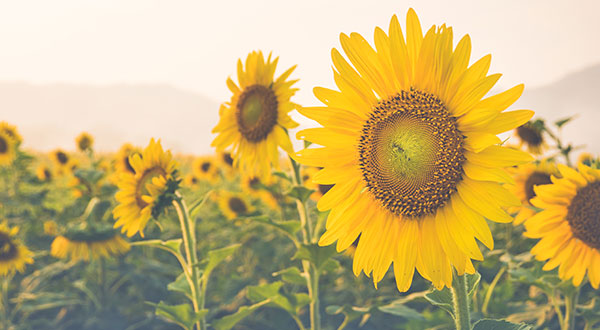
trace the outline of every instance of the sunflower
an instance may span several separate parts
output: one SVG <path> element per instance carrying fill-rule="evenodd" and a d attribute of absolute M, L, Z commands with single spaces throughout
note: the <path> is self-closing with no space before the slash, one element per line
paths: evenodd
<path fill-rule="evenodd" d="M 128 172 L 135 175 L 135 171 L 132 166 L 130 162 L 130 156 L 134 154 L 140 154 L 141 150 L 128 143 L 122 145 L 117 154 L 115 158 L 115 168 L 117 172 Z"/>
<path fill-rule="evenodd" d="M 273 193 L 266 188 L 271 182 L 267 180 L 262 180 L 258 177 L 254 176 L 243 176 L 241 180 L 241 186 L 243 191 L 250 196 L 260 199 L 263 202 L 270 208 L 274 210 L 279 209 L 279 204 Z"/>
<path fill-rule="evenodd" d="M 298 137 L 325 147 L 300 150 L 294 157 L 303 164 L 323 168 L 312 178 L 317 184 L 334 185 L 316 204 L 320 211 L 330 210 L 326 225 L 326 231 L 319 240 L 319 245 L 329 245 L 337 241 L 337 251 L 345 250 L 360 236 L 353 262 L 354 273 L 372 275 L 375 286 L 393 264 L 398 289 L 403 292 L 410 288 L 415 268 L 438 289 L 452 284 L 452 266 L 461 274 L 475 272 L 471 259 L 484 259 L 475 238 L 491 249 L 494 242 L 485 218 L 498 222 L 511 222 L 512 218 L 504 211 L 504 207 L 520 205 L 520 201 L 499 183 L 511 180 L 502 168 L 532 161 L 532 157 L 525 152 L 504 147 L 496 135 L 525 123 L 534 113 L 529 110 L 502 112 L 522 94 L 523 84 L 497 95 L 482 99 L 500 78 L 499 74 L 487 75 L 491 57 L 486 56 L 468 67 L 471 46 L 468 34 L 452 49 L 452 28 L 432 26 L 423 37 L 416 13 L 410 8 L 407 17 L 406 43 L 396 15 L 391 19 L 389 35 L 379 28 L 375 30 L 375 50 L 359 34 L 341 35 L 341 43 L 350 63 L 336 49 L 332 50 L 335 82 L 340 91 L 315 87 L 314 94 L 327 106 L 298 109 L 301 113 L 324 126 L 298 132 Z"/>
<path fill-rule="evenodd" d="M 129 243 L 124 240 L 121 236 L 117 234 L 113 228 L 103 228 L 101 229 L 96 228 L 89 230 L 82 229 L 70 230 L 63 235 L 57 236 L 52 243 L 50 254 L 58 258 L 68 258 L 74 261 L 82 260 L 87 262 L 92 259 L 107 258 L 124 254 L 130 250 Z"/>
<path fill-rule="evenodd" d="M 586 152 L 582 152 L 578 157 L 578 163 L 582 163 L 585 165 L 590 166 L 595 163 L 598 162 L 599 162 L 599 158 L 594 156 L 591 154 Z"/>
<path fill-rule="evenodd" d="M 314 176 L 320 169 L 316 167 L 307 167 L 303 169 L 302 179 L 306 187 L 315 191 L 310 196 L 311 200 L 317 201 L 334 186 L 331 184 L 319 184 L 313 181 Z"/>
<path fill-rule="evenodd" d="M 549 260 L 542 269 L 549 270 L 559 267 L 558 274 L 561 279 L 565 280 L 572 279 L 574 286 L 579 286 L 582 282 L 587 271 L 590 283 L 597 290 L 600 285 L 600 170 L 579 163 L 578 171 L 561 164 L 557 165 L 562 178 L 552 177 L 552 184 L 534 187 L 537 196 L 530 201 L 533 205 L 544 210 L 525 221 L 526 231 L 524 235 L 530 238 L 540 238 L 539 242 L 532 248 L 531 253 L 540 261 Z"/>
<path fill-rule="evenodd" d="M 94 140 L 93 136 L 86 132 L 82 132 L 76 139 L 76 145 L 78 150 L 84 152 L 88 150 L 91 150 L 93 146 Z"/>
<path fill-rule="evenodd" d="M 134 154 L 129 157 L 129 161 L 135 173 L 126 172 L 122 172 L 119 179 L 118 185 L 119 191 L 114 195 L 119 204 L 113 211 L 113 215 L 117 220 L 113 227 L 122 227 L 122 232 L 126 232 L 127 236 L 130 237 L 139 232 L 142 237 L 144 236 L 143 231 L 147 223 L 153 215 L 153 208 L 158 205 L 159 198 L 168 188 L 168 183 L 175 179 L 176 171 L 176 163 L 173 159 L 170 151 L 164 152 L 159 140 L 157 143 L 153 138 L 142 154 Z"/>
<path fill-rule="evenodd" d="M 515 129 L 515 134 L 519 140 L 519 147 L 525 146 L 529 152 L 537 155 L 541 155 L 548 147 L 548 146 L 544 138 L 543 129 L 542 125 L 536 124 L 540 121 L 534 122 L 528 122 L 520 126 Z"/>
<path fill-rule="evenodd" d="M 61 149 L 56 149 L 51 153 L 51 157 L 59 168 L 63 168 L 68 167 L 71 158 L 69 156 L 66 152 Z"/>
<path fill-rule="evenodd" d="M 4 121 L 0 122 L 0 132 L 4 133 L 15 142 L 16 145 L 20 145 L 22 142 L 22 138 L 20 134 L 18 132 L 15 126 L 8 123 Z"/>
<path fill-rule="evenodd" d="M 9 135 L 2 131 L 0 131 L 0 166 L 13 164 L 12 163 L 15 158 L 16 154 L 16 146 L 15 142 Z"/>
<path fill-rule="evenodd" d="M 4 223 L 0 223 L 0 276 L 2 276 L 13 273 L 15 271 L 23 272 L 27 263 L 29 264 L 33 263 L 32 252 L 18 240 L 15 237 L 19 230 L 18 226 L 10 228 Z"/>
<path fill-rule="evenodd" d="M 220 109 L 220 120 L 213 132 L 218 134 L 211 144 L 220 152 L 231 146 L 234 160 L 234 165 L 238 164 L 241 171 L 249 175 L 264 177 L 270 176 L 271 167 L 279 168 L 278 146 L 288 153 L 293 152 L 292 144 L 286 130 L 298 126 L 287 114 L 297 106 L 289 101 L 297 90 L 291 87 L 297 80 L 286 80 L 295 68 L 295 66 L 287 70 L 279 78 L 273 79 L 278 59 L 271 60 L 271 54 L 265 61 L 262 52 L 253 52 L 248 55 L 244 68 L 241 60 L 238 61 L 237 73 L 239 87 L 231 78 L 227 78 L 227 85 L 233 94 L 230 102 L 223 104 Z"/>
<path fill-rule="evenodd" d="M 223 214 L 228 219 L 232 220 L 239 217 L 248 215 L 254 211 L 254 207 L 246 201 L 242 194 L 224 191 L 219 193 L 218 200 L 218 204 L 219 208 Z"/>
<path fill-rule="evenodd" d="M 194 187 L 198 185 L 199 181 L 199 180 L 196 176 L 192 174 L 189 174 L 184 177 L 183 184 L 188 187 Z"/>
<path fill-rule="evenodd" d="M 517 213 L 514 220 L 513 225 L 521 225 L 525 220 L 534 215 L 536 212 L 532 207 L 530 200 L 536 196 L 534 186 L 550 184 L 552 175 L 559 176 L 559 172 L 554 164 L 547 160 L 545 160 L 536 164 L 532 163 L 524 164 L 508 171 L 513 172 L 514 184 L 509 186 L 511 191 L 522 201 L 523 205 L 521 207 L 511 208 L 512 213 Z"/>
<path fill-rule="evenodd" d="M 222 169 L 229 171 L 233 170 L 233 165 L 234 161 L 232 157 L 231 152 L 228 151 L 218 152 L 218 159 Z"/>
<path fill-rule="evenodd" d="M 39 164 L 36 169 L 36 176 L 38 180 L 44 182 L 48 182 L 52 180 L 52 172 L 50 168 L 45 164 Z"/>
<path fill-rule="evenodd" d="M 194 160 L 192 167 L 193 172 L 196 177 L 202 180 L 205 180 L 215 184 L 218 178 L 218 168 L 214 158 L 212 157 L 199 157 Z"/>

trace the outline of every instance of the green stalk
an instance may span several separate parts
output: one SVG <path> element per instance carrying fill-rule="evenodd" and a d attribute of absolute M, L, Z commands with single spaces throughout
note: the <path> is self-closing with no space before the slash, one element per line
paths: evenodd
<path fill-rule="evenodd" d="M 198 313 L 202 309 L 204 308 L 204 299 L 199 287 L 199 282 L 200 282 L 198 270 L 197 268 L 198 262 L 196 247 L 195 229 L 192 221 L 189 216 L 189 213 L 185 204 L 179 195 L 173 202 L 179 218 L 182 231 L 183 242 L 186 255 L 188 269 L 183 271 L 191 275 L 191 279 L 187 280 L 190 286 L 194 311 Z M 204 316 L 196 324 L 197 329 L 201 330 L 206 329 L 206 322 Z"/>
<path fill-rule="evenodd" d="M 319 291 L 319 276 L 318 271 L 313 264 L 305 260 L 302 262 L 304 274 L 306 274 L 308 293 L 311 300 L 309 307 L 311 326 L 311 330 L 321 330 Z M 312 243 L 314 233 L 312 225 L 307 215 L 306 205 L 300 200 L 296 200 L 296 203 L 301 224 L 304 244 Z M 290 159 L 293 171 L 293 183 L 297 186 L 302 186 L 302 183 L 300 171 L 300 164 L 296 163 L 290 156 Z"/>
<path fill-rule="evenodd" d="M 573 292 L 565 295 L 565 315 L 564 322 L 561 327 L 562 330 L 575 330 L 576 305 L 579 297 L 579 288 L 576 288 Z"/>
<path fill-rule="evenodd" d="M 490 300 L 493 293 L 493 291 L 498 282 L 506 270 L 506 267 L 502 267 L 493 280 L 490 284 L 490 285 L 486 293 L 482 307 L 482 314 L 487 317 L 487 311 Z"/>
<path fill-rule="evenodd" d="M 451 291 L 452 291 L 453 301 L 454 316 L 456 328 L 458 330 L 471 330 L 470 319 L 469 302 L 468 298 L 467 289 L 466 275 L 458 275 L 453 269 L 453 281 Z"/>

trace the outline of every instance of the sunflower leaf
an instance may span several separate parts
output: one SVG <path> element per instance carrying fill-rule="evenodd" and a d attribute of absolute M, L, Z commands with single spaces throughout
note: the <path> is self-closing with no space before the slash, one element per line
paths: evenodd
<path fill-rule="evenodd" d="M 239 322 L 246 317 L 251 314 L 257 309 L 269 303 L 271 300 L 267 299 L 252 305 L 240 307 L 235 313 L 226 316 L 213 322 L 212 325 L 216 330 L 228 330 L 232 328 Z"/>
<path fill-rule="evenodd" d="M 290 267 L 283 270 L 276 272 L 273 273 L 272 276 L 281 276 L 282 281 L 293 284 L 304 285 L 306 284 L 306 279 L 304 276 L 297 267 Z"/>
<path fill-rule="evenodd" d="M 192 203 L 190 208 L 189 209 L 190 218 L 195 219 L 199 211 L 208 199 L 213 192 L 213 190 L 210 190 L 201 197 Z"/>
<path fill-rule="evenodd" d="M 208 252 L 207 261 L 206 265 L 203 270 L 204 274 L 202 275 L 207 279 L 214 268 L 218 266 L 224 260 L 232 255 L 242 244 L 234 244 L 223 248 L 212 250 Z"/>
<path fill-rule="evenodd" d="M 153 304 L 149 303 L 155 307 L 155 314 L 164 318 L 171 322 L 175 323 L 187 330 L 192 330 L 195 323 L 199 321 L 202 317 L 208 313 L 207 309 L 202 310 L 196 313 L 192 309 L 191 304 L 169 305 L 162 301 L 157 304 Z"/>
<path fill-rule="evenodd" d="M 555 124 L 558 128 L 560 128 L 567 123 L 573 119 L 577 117 L 576 116 L 572 116 L 570 117 L 569 117 L 555 121 L 554 125 Z"/>
<path fill-rule="evenodd" d="M 386 313 L 398 316 L 410 320 L 425 320 L 425 318 L 417 311 L 401 303 L 393 302 L 387 305 L 378 307 L 379 310 Z"/>
<path fill-rule="evenodd" d="M 304 203 L 308 200 L 310 196 L 315 190 L 306 188 L 307 187 L 299 186 L 295 186 L 286 194 L 289 196 L 297 199 Z"/>
<path fill-rule="evenodd" d="M 191 290 L 189 284 L 185 276 L 185 274 L 181 273 L 176 279 L 176 280 L 168 284 L 167 287 L 168 290 L 182 293 L 191 300 L 192 298 Z"/>
<path fill-rule="evenodd" d="M 435 290 L 426 294 L 425 293 L 425 298 L 432 304 L 441 308 L 448 312 L 453 318 L 454 316 L 453 307 L 452 294 L 449 288 L 445 288 L 441 290 Z"/>
<path fill-rule="evenodd" d="M 275 282 L 256 286 L 247 286 L 247 296 L 250 301 L 254 303 L 267 299 L 270 301 L 269 306 L 283 309 L 292 315 L 297 316 L 299 313 L 301 308 L 310 302 L 310 298 L 305 294 L 285 295 L 280 292 L 281 287 L 283 286 L 283 282 L 279 281 Z"/>
<path fill-rule="evenodd" d="M 473 330 L 533 330 L 532 326 L 522 323 L 517 324 L 501 320 L 483 319 L 474 324 Z"/>
<path fill-rule="evenodd" d="M 301 226 L 300 221 L 295 220 L 283 221 L 275 221 L 270 218 L 266 216 L 258 216 L 249 218 L 250 220 L 263 223 L 274 227 L 278 229 L 288 236 L 292 241 L 297 242 L 296 233 L 300 230 Z"/>
<path fill-rule="evenodd" d="M 321 272 L 325 270 L 330 270 L 331 263 L 328 263 L 328 261 L 332 256 L 336 254 L 336 249 L 334 245 L 323 247 L 319 246 L 316 244 L 302 244 L 299 248 L 295 254 L 292 259 L 296 259 L 307 260 L 310 262 Z"/>

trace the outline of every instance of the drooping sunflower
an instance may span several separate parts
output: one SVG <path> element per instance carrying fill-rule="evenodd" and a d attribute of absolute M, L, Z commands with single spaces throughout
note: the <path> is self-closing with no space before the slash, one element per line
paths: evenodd
<path fill-rule="evenodd" d="M 22 142 L 22 137 L 18 132 L 18 131 L 15 126 L 8 123 L 4 121 L 0 122 L 0 132 L 4 133 L 15 142 L 16 145 L 20 145 Z"/>
<path fill-rule="evenodd" d="M 196 177 L 202 180 L 205 180 L 209 182 L 214 183 L 218 180 L 218 169 L 216 161 L 213 157 L 204 156 L 206 157 L 199 157 L 194 160 L 192 167 L 193 172 Z"/>
<path fill-rule="evenodd" d="M 315 190 L 310 197 L 312 200 L 317 201 L 326 193 L 334 186 L 330 184 L 322 184 L 316 183 L 313 179 L 314 175 L 319 172 L 320 168 L 314 167 L 307 167 L 303 169 L 302 179 L 304 184 L 307 188 Z"/>
<path fill-rule="evenodd" d="M 540 125 L 536 125 L 536 122 L 528 122 L 520 126 L 515 129 L 515 134 L 519 140 L 519 147 L 525 146 L 530 153 L 538 155 L 542 155 L 547 148 L 548 150 L 548 146 L 545 140 L 542 127 Z"/>
<path fill-rule="evenodd" d="M 231 220 L 239 217 L 248 215 L 256 210 L 251 204 L 247 202 L 243 195 L 239 193 L 235 193 L 226 191 L 219 192 L 218 200 L 218 204 L 219 208 L 223 214 L 226 218 Z"/>
<path fill-rule="evenodd" d="M 509 209 L 509 212 L 517 214 L 514 219 L 513 225 L 519 225 L 536 213 L 530 202 L 536 195 L 534 188 L 539 185 L 551 184 L 551 176 L 560 176 L 558 170 L 554 164 L 547 160 L 540 161 L 542 162 L 524 164 L 509 170 L 509 171 L 513 173 L 514 180 L 514 184 L 508 186 L 510 191 L 518 197 L 521 201 L 524 204 L 520 207 Z"/>
<path fill-rule="evenodd" d="M 52 172 L 49 166 L 45 164 L 42 163 L 37 166 L 36 171 L 36 176 L 38 180 L 44 182 L 48 182 L 52 180 Z"/>
<path fill-rule="evenodd" d="M 82 132 L 76 139 L 76 145 L 78 150 L 84 152 L 93 148 L 94 139 L 93 136 L 86 132 Z"/>
<path fill-rule="evenodd" d="M 58 258 L 67 258 L 74 261 L 84 260 L 86 263 L 92 259 L 107 258 L 124 254 L 130 250 L 130 245 L 112 228 L 96 228 L 92 229 L 79 229 L 69 230 L 62 235 L 56 237 L 52 243 L 50 254 Z"/>
<path fill-rule="evenodd" d="M 334 185 L 318 202 L 317 207 L 322 211 L 329 210 L 325 233 L 320 237 L 319 245 L 328 245 L 337 241 L 337 251 L 345 250 L 360 236 L 353 263 L 354 273 L 371 275 L 376 286 L 393 263 L 398 290 L 409 290 L 415 269 L 437 288 L 451 285 L 453 266 L 459 274 L 475 272 L 471 259 L 481 260 L 483 256 L 474 238 L 493 249 L 493 239 L 485 219 L 500 222 L 513 221 L 503 208 L 520 205 L 520 201 L 500 184 L 510 179 L 502 168 L 532 161 L 532 156 L 522 151 L 503 147 L 496 135 L 526 123 L 534 113 L 529 110 L 503 111 L 521 96 L 523 85 L 518 85 L 500 94 L 483 98 L 500 78 L 499 74 L 487 75 L 491 57 L 486 56 L 469 66 L 471 43 L 468 35 L 462 38 L 453 50 L 452 27 L 433 26 L 423 35 L 416 13 L 410 8 L 407 17 L 406 39 L 396 16 L 392 18 L 388 35 L 380 27 L 375 30 L 375 50 L 360 34 L 340 35 L 341 45 L 350 62 L 336 49 L 332 50 L 335 82 L 340 91 L 315 87 L 314 94 L 327 106 L 298 109 L 302 113 L 325 127 L 302 130 L 297 136 L 325 147 L 304 149 L 293 156 L 302 164 L 323 168 L 312 179 L 319 184 Z"/>
<path fill-rule="evenodd" d="M 158 199 L 167 189 L 167 183 L 176 179 L 176 163 L 173 159 L 170 151 L 164 151 L 159 141 L 152 139 L 141 155 L 136 153 L 129 157 L 129 162 L 134 170 L 134 174 L 127 172 L 122 172 L 117 185 L 119 189 L 115 196 L 116 199 L 119 204 L 113 211 L 113 215 L 117 220 L 113 227 L 122 227 L 122 232 L 126 232 L 126 236 L 130 237 L 139 232 L 141 237 L 144 237 L 143 231 L 147 223 L 153 215 L 153 208 L 157 205 Z"/>
<path fill-rule="evenodd" d="M 0 166 L 11 165 L 16 155 L 16 145 L 13 139 L 3 131 L 0 131 Z"/>
<path fill-rule="evenodd" d="M 559 267 L 558 273 L 561 279 L 565 280 L 572 279 L 574 286 L 580 286 L 587 272 L 590 284 L 597 290 L 600 286 L 600 170 L 579 163 L 578 171 L 561 164 L 557 165 L 563 178 L 552 177 L 552 184 L 534 187 L 537 196 L 530 201 L 533 205 L 544 210 L 525 221 L 526 231 L 524 235 L 530 238 L 538 238 L 541 240 L 530 250 L 537 260 L 543 261 L 548 260 L 542 269 L 549 270 Z"/>
<path fill-rule="evenodd" d="M 289 69 L 275 80 L 274 75 L 278 59 L 271 60 L 271 55 L 265 60 L 261 51 L 250 53 L 246 60 L 245 67 L 240 59 L 237 66 L 238 86 L 231 78 L 227 78 L 227 85 L 233 94 L 230 102 L 224 103 L 220 109 L 220 120 L 213 132 L 218 134 L 211 144 L 219 153 L 231 146 L 234 162 L 242 172 L 252 176 L 269 177 L 272 167 L 278 168 L 279 164 L 278 146 L 288 153 L 294 152 L 287 130 L 299 125 L 287 114 L 297 106 L 289 100 L 298 89 L 290 87 L 298 80 L 287 80 L 296 66 Z"/>
<path fill-rule="evenodd" d="M 270 208 L 274 210 L 279 209 L 279 204 L 276 198 L 271 191 L 266 189 L 270 182 L 266 180 L 262 180 L 258 177 L 254 176 L 243 176 L 241 179 L 241 186 L 243 191 L 250 196 L 259 199 L 264 203 Z"/>
<path fill-rule="evenodd" d="M 17 227 L 10 228 L 4 223 L 0 223 L 0 276 L 3 276 L 12 273 L 16 271 L 23 272 L 27 263 L 29 264 L 33 263 L 32 252 L 15 237 L 20 229 Z"/>

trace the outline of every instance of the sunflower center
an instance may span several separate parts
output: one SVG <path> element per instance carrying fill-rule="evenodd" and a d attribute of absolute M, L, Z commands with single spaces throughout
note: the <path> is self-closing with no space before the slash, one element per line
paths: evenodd
<path fill-rule="evenodd" d="M 48 180 L 50 179 L 52 174 L 51 173 L 49 170 L 50 169 L 44 168 L 43 172 L 44 174 L 45 179 Z"/>
<path fill-rule="evenodd" d="M 59 163 L 64 165 L 67 164 L 68 160 L 68 156 L 63 152 L 61 151 L 57 151 L 56 154 L 56 159 L 57 159 Z"/>
<path fill-rule="evenodd" d="M 233 164 L 233 158 L 232 158 L 230 153 L 224 153 L 223 155 L 223 159 L 226 164 L 230 166 L 234 165 Z"/>
<path fill-rule="evenodd" d="M 359 161 L 363 176 L 369 190 L 382 205 L 391 212 L 397 215 L 410 218 L 418 218 L 428 214 L 432 214 L 446 203 L 456 188 L 457 183 L 462 179 L 462 165 L 465 160 L 463 152 L 463 136 L 457 128 L 456 119 L 451 116 L 443 103 L 434 95 L 416 90 L 402 92 L 376 105 L 363 128 L 359 144 Z"/>
<path fill-rule="evenodd" d="M 237 214 L 244 214 L 247 212 L 247 208 L 245 203 L 240 198 L 236 197 L 231 197 L 228 202 L 228 207 L 232 210 Z"/>
<path fill-rule="evenodd" d="M 549 174 L 542 172 L 535 171 L 529 176 L 525 182 L 524 186 L 527 200 L 530 200 L 536 196 L 534 189 L 534 187 L 538 185 L 542 185 L 551 184 L 551 179 Z"/>
<path fill-rule="evenodd" d="M 211 163 L 209 162 L 204 162 L 201 164 L 201 168 L 202 172 L 208 172 L 208 171 L 210 168 L 211 167 Z"/>
<path fill-rule="evenodd" d="M 528 145 L 535 146 L 541 145 L 543 141 L 543 138 L 540 132 L 527 124 L 522 126 L 517 127 L 517 134 L 521 140 L 528 144 Z"/>
<path fill-rule="evenodd" d="M 8 234 L 3 232 L 0 232 L 0 259 L 1 261 L 10 260 L 14 259 L 17 253 L 17 248 L 14 242 L 13 242 Z"/>
<path fill-rule="evenodd" d="M 166 176 L 166 173 L 164 169 L 160 167 L 155 167 L 148 169 L 143 173 L 141 177 L 137 182 L 135 194 L 137 204 L 140 209 L 144 209 L 149 204 L 143 200 L 142 196 L 150 194 L 147 188 L 147 184 L 149 184 L 154 177 L 161 176 Z"/>
<path fill-rule="evenodd" d="M 600 250 L 600 181 L 596 181 L 578 190 L 569 207 L 568 212 L 566 217 L 571 228 L 574 236 L 582 241 L 590 247 Z"/>
<path fill-rule="evenodd" d="M 8 144 L 6 140 L 2 137 L 0 137 L 0 154 L 3 154 L 7 152 L 8 148 Z"/>
<path fill-rule="evenodd" d="M 260 85 L 253 85 L 246 88 L 240 96 L 236 106 L 236 118 L 239 130 L 244 138 L 252 142 L 259 142 L 267 137 L 277 122 L 278 106 L 278 102 L 275 94 L 270 88 Z"/>
<path fill-rule="evenodd" d="M 254 177 L 250 179 L 249 183 L 249 187 L 253 190 L 258 191 L 256 190 L 260 190 L 260 180 L 256 177 Z"/>

